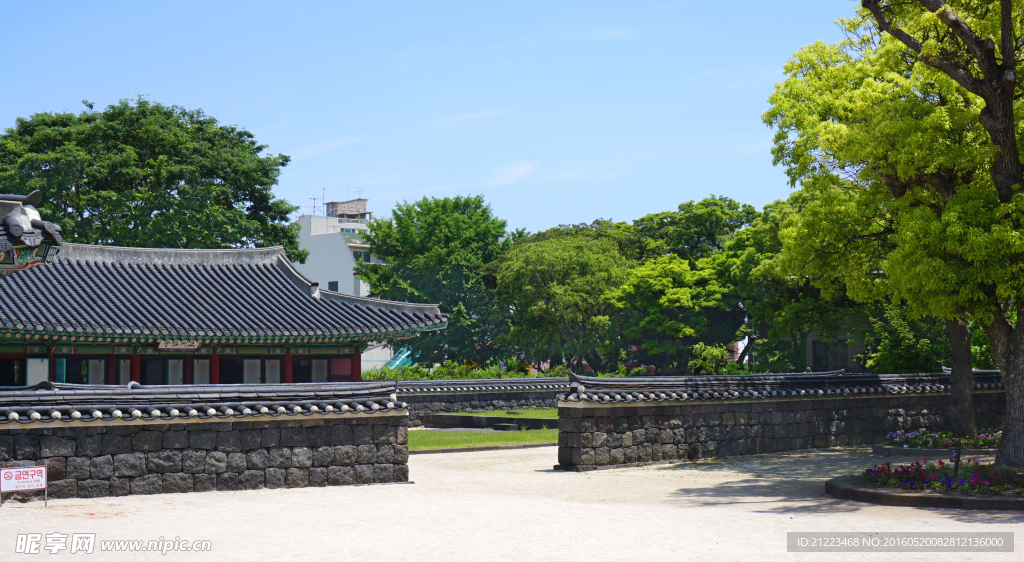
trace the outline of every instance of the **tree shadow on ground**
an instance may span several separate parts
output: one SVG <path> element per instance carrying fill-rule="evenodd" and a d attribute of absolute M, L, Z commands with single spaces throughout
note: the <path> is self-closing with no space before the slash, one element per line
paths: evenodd
<path fill-rule="evenodd" d="M 866 468 L 889 461 L 895 464 L 905 464 L 921 459 L 914 457 L 882 457 L 874 455 L 866 448 L 808 450 L 770 454 L 730 457 L 680 463 L 655 468 L 660 471 L 697 471 L 706 473 L 712 480 L 717 472 L 723 477 L 712 485 L 703 486 L 699 484 L 679 489 L 671 494 L 673 500 L 682 504 L 703 506 L 749 504 L 751 511 L 757 513 L 799 513 L 806 514 L 854 512 L 873 505 L 852 500 L 837 500 L 824 492 L 825 481 L 835 477 L 860 473 Z M 964 522 L 998 524 L 1024 523 L 1024 512 L 1017 511 L 965 510 L 934 508 L 913 508 L 931 511 L 951 519 Z"/>
<path fill-rule="evenodd" d="M 863 504 L 834 499 L 824 493 L 824 482 L 834 477 L 858 472 L 869 462 L 870 450 L 862 448 L 856 449 L 829 449 L 719 458 L 681 463 L 657 468 L 662 471 L 698 471 L 713 479 L 718 473 L 723 478 L 710 485 L 695 485 L 679 489 L 671 494 L 672 499 L 681 503 L 704 506 L 745 504 L 755 513 L 802 514 L 852 512 L 863 509 Z"/>
<path fill-rule="evenodd" d="M 756 477 L 722 482 L 712 486 L 681 488 L 669 496 L 682 504 L 704 506 L 729 505 L 746 505 L 751 512 L 758 513 L 793 514 L 836 513 L 860 511 L 865 506 L 858 502 L 834 499 L 824 493 L 824 480 L 806 481 L 796 484 L 767 477 Z"/>

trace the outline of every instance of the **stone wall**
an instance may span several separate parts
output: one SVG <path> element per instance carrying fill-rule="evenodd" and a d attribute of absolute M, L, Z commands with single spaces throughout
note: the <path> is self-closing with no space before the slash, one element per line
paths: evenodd
<path fill-rule="evenodd" d="M 538 392 L 509 392 L 505 391 L 491 392 L 419 394 L 399 394 L 399 399 L 408 404 L 410 426 L 422 426 L 422 415 L 429 414 L 464 412 L 479 412 L 495 410 L 550 408 L 557 407 L 557 390 Z"/>
<path fill-rule="evenodd" d="M 880 443 L 891 430 L 948 430 L 946 418 L 950 397 L 946 394 L 860 396 L 825 399 L 774 399 L 641 402 L 625 406 L 563 401 L 559 403 L 558 469 L 577 471 L 640 465 L 656 462 L 777 452 L 802 449 Z M 975 392 L 978 427 L 985 429 L 1000 426 L 1005 414 L 1005 393 L 1001 391 Z"/>
<path fill-rule="evenodd" d="M 132 494 L 147 494 L 402 482 L 408 482 L 407 415 L 365 415 L 331 416 L 299 420 L 198 422 L 180 424 L 128 423 L 28 429 L 0 429 L 0 466 L 13 467 L 45 464 L 48 468 L 49 498 L 121 496 Z M 7 494 L 21 500 L 42 496 L 42 492 Z"/>

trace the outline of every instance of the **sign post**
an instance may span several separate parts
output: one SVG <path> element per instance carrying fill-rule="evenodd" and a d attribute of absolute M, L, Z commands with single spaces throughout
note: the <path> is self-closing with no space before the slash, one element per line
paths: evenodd
<path fill-rule="evenodd" d="M 21 491 L 44 490 L 44 507 L 48 507 L 47 466 L 30 466 L 28 467 L 4 468 L 0 469 L 0 506 L 2 506 L 2 494 Z"/>

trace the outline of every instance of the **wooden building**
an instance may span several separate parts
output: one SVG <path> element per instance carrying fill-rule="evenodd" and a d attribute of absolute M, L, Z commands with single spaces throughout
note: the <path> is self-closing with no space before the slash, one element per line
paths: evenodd
<path fill-rule="evenodd" d="M 298 273 L 280 248 L 213 250 L 147 249 L 65 244 L 52 264 L 0 278 L 0 386 L 30 385 L 45 381 L 92 384 L 205 384 L 361 381 L 360 354 L 370 341 L 395 341 L 415 337 L 419 332 L 442 329 L 448 320 L 435 305 L 412 304 L 357 297 L 325 290 Z"/>

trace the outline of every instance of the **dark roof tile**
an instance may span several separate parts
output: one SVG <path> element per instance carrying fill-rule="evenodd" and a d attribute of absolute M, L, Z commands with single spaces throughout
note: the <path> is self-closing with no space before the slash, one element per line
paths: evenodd
<path fill-rule="evenodd" d="M 206 338 L 312 335 L 359 339 L 372 332 L 376 338 L 444 327 L 447 319 L 436 306 L 393 302 L 320 291 L 319 298 L 310 295 L 312 283 L 300 275 L 285 258 L 283 248 L 227 250 L 189 250 L 126 248 L 65 244 L 59 257 L 49 267 L 39 267 L 0 279 L 0 298 L 11 305 L 0 310 L 0 325 L 23 330 L 118 334 L 150 334 L 185 340 L 201 334 Z"/>
<path fill-rule="evenodd" d="M 726 400 L 742 398 L 826 396 L 839 395 L 946 392 L 950 387 L 949 373 L 929 374 L 844 374 L 840 371 L 821 373 L 800 373 L 738 376 L 618 377 L 586 377 L 573 375 L 569 377 L 569 391 L 558 396 L 561 401 L 580 402 L 620 403 L 674 400 Z M 979 390 L 1004 388 L 999 371 L 974 371 L 974 388 Z"/>

